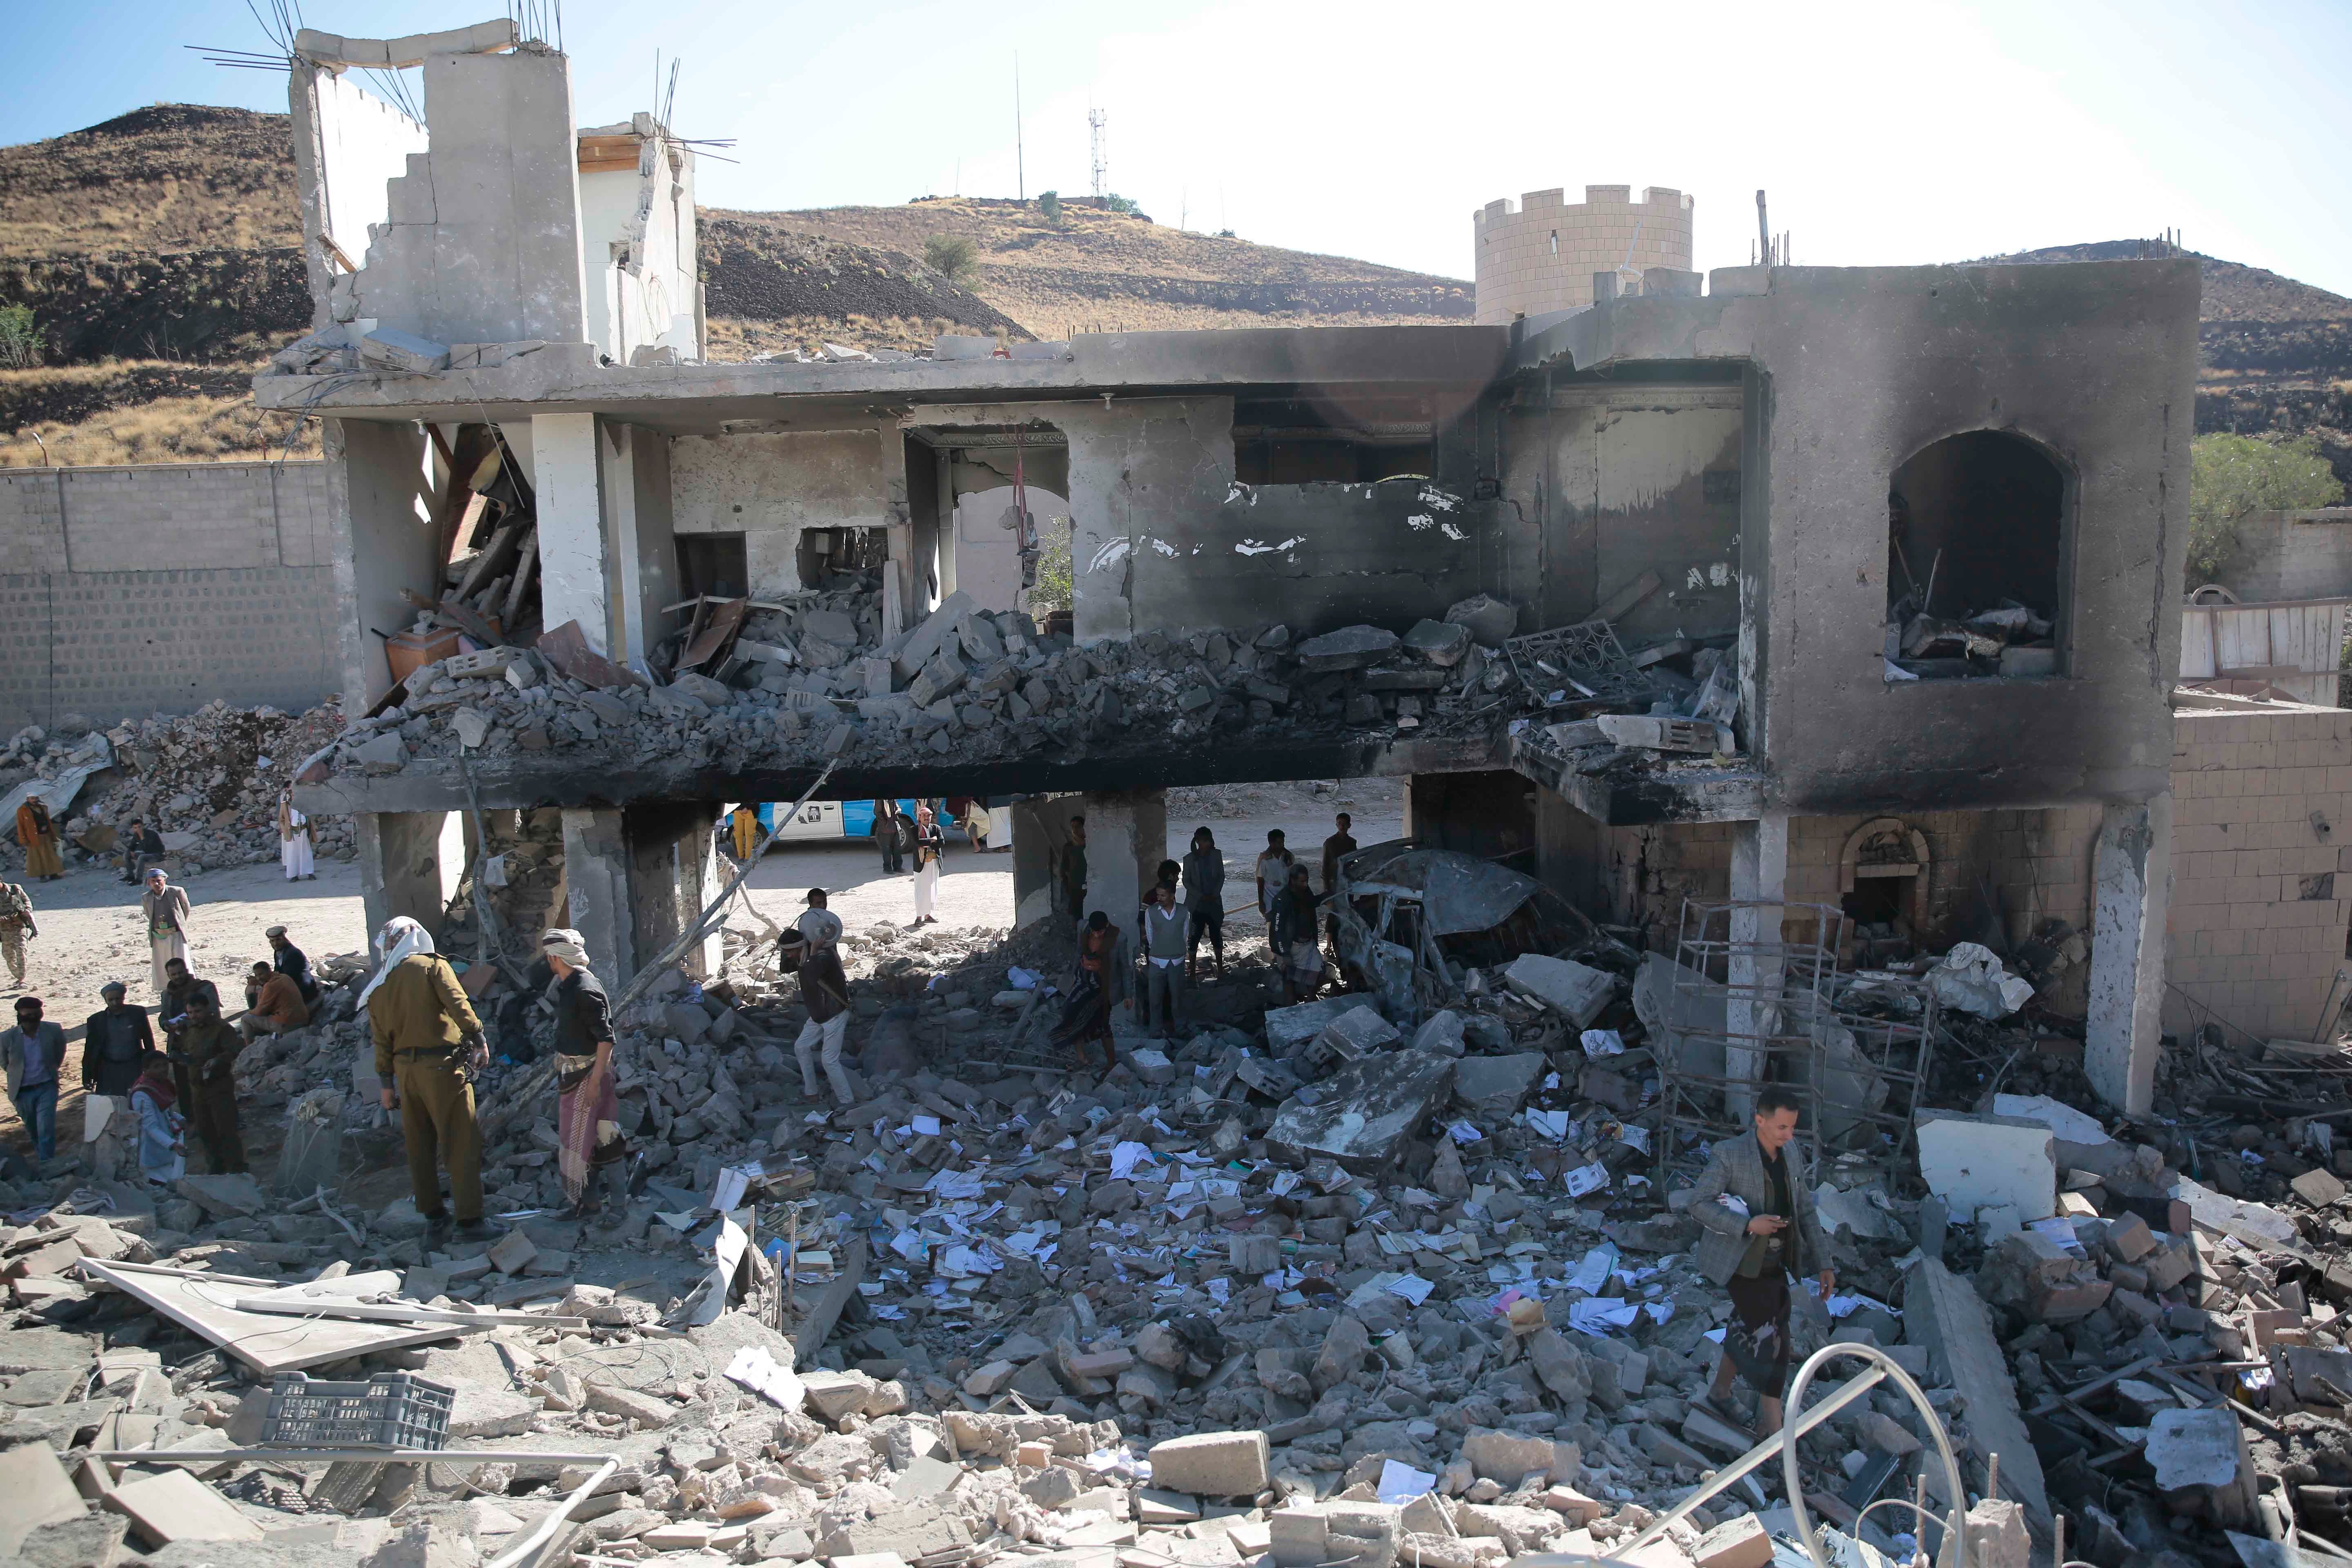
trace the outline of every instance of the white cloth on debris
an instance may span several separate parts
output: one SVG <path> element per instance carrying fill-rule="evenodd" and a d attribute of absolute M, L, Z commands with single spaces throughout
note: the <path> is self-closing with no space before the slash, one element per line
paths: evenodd
<path fill-rule="evenodd" d="M 1927 975 L 1930 988 L 1941 1005 L 1989 1019 L 2003 1018 L 2018 1011 L 2034 994 L 2034 987 L 2026 980 L 2008 973 L 1998 957 L 1979 943 L 1961 942 L 1955 945 Z"/>
<path fill-rule="evenodd" d="M 286 879 L 294 879 L 314 875 L 314 857 L 311 842 L 307 833 L 298 832 L 293 837 L 281 840 L 281 861 Z"/>

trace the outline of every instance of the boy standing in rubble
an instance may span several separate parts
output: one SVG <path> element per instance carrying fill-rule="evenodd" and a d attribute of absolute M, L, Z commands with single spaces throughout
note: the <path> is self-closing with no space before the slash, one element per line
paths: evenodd
<path fill-rule="evenodd" d="M 812 887 L 804 897 L 809 908 L 780 940 L 780 965 L 799 975 L 803 1000 L 809 1016 L 794 1043 L 806 1099 L 814 1103 L 822 1098 L 817 1074 L 820 1062 L 840 1106 L 854 1104 L 856 1095 L 841 1061 L 847 1021 L 846 980 L 837 949 L 843 928 L 840 919 L 826 909 L 826 890 Z"/>
<path fill-rule="evenodd" d="M 481 1218 L 480 1138 L 471 1077 L 488 1059 L 480 1023 L 448 963 L 435 952 L 431 936 L 414 919 L 394 916 L 378 935 L 383 963 L 361 994 L 358 1006 L 368 1014 L 383 1109 L 403 1108 L 402 1125 L 416 1210 L 428 1221 L 427 1244 L 435 1245 L 453 1234 L 459 1239 L 487 1239 L 491 1233 Z M 437 1164 L 446 1154 L 451 1190 L 450 1209 L 443 1208 Z"/>
<path fill-rule="evenodd" d="M 1794 1091 L 1778 1084 L 1764 1087 L 1754 1102 L 1753 1131 L 1716 1144 L 1695 1187 L 1689 1212 L 1704 1229 L 1693 1260 L 1702 1274 L 1728 1292 L 1734 1312 L 1710 1392 L 1702 1403 L 1731 1426 L 1743 1426 L 1730 1406 L 1735 1374 L 1755 1391 L 1758 1402 L 1757 1434 L 1766 1436 L 1780 1428 L 1790 1349 L 1789 1327 L 1791 1272 L 1816 1271 L 1825 1302 L 1834 1280 L 1822 1251 L 1811 1181 L 1801 1152 L 1792 1145 L 1800 1111 Z"/>

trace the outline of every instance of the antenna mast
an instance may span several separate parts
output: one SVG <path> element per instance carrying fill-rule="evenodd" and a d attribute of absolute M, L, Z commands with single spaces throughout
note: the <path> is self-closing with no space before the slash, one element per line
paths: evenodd
<path fill-rule="evenodd" d="M 1087 116 L 1090 132 L 1092 174 L 1092 195 L 1098 203 L 1106 195 L 1107 174 L 1107 112 L 1090 106 Z"/>
<path fill-rule="evenodd" d="M 1016 50 L 1013 63 L 1014 67 L 1016 153 L 1016 191 L 1018 199 L 1025 202 L 1025 163 L 1023 152 L 1020 69 Z"/>

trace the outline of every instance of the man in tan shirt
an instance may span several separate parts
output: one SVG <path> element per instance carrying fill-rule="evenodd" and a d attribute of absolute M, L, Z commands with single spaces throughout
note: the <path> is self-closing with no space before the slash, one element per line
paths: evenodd
<path fill-rule="evenodd" d="M 308 1025 L 310 1014 L 298 985 L 289 976 L 275 972 L 267 962 L 257 962 L 247 983 L 248 1008 L 235 1021 L 247 1042 L 263 1034 L 280 1034 Z"/>
<path fill-rule="evenodd" d="M 368 1014 L 383 1108 L 400 1110 L 416 1210 L 429 1221 L 428 1242 L 449 1237 L 451 1214 L 442 1206 L 437 1164 L 446 1154 L 457 1239 L 483 1239 L 493 1234 L 481 1219 L 480 1137 L 470 1076 L 488 1062 L 480 1023 L 448 962 L 435 953 L 430 934 L 407 917 L 394 917 L 378 936 L 384 961 L 362 994 L 360 1005 Z"/>

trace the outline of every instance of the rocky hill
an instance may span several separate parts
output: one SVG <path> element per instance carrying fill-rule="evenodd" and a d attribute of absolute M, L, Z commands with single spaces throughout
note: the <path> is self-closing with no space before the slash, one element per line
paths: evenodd
<path fill-rule="evenodd" d="M 2196 414 L 2197 431 L 2315 436 L 2338 476 L 2352 484 L 2352 300 L 2260 268 L 2199 255 L 2202 282 L 2200 375 Z M 2007 262 L 2053 263 L 2123 259 L 2151 253 L 2147 241 L 2127 240 L 2054 247 L 1990 258 Z"/>
<path fill-rule="evenodd" d="M 290 142 L 285 116 L 194 105 L 155 105 L 50 140 L 0 149 L 0 303 L 29 306 L 43 341 L 40 367 L 0 370 L 0 466 L 201 459 L 316 450 L 315 434 L 251 410 L 242 379 L 272 348 L 306 330 L 310 310 L 299 263 Z M 724 359 L 826 342 L 919 349 L 942 331 L 1046 339 L 1104 331 L 1469 321 L 1475 300 L 1468 282 L 1172 228 L 1077 197 L 1049 220 L 1034 201 L 926 196 L 904 205 L 764 213 L 704 209 L 700 239 L 713 353 Z M 2261 269 L 2202 257 L 2206 288 L 2198 429 L 2318 435 L 2340 472 L 2352 480 L 2352 300 Z M 1999 259 L 2054 263 L 2140 255 L 2144 241 L 2112 241 L 2053 247 Z M 970 242 L 971 263 L 952 280 L 923 261 L 926 242 L 941 236 Z M 18 433 L 37 427 L 47 448 Z"/>

